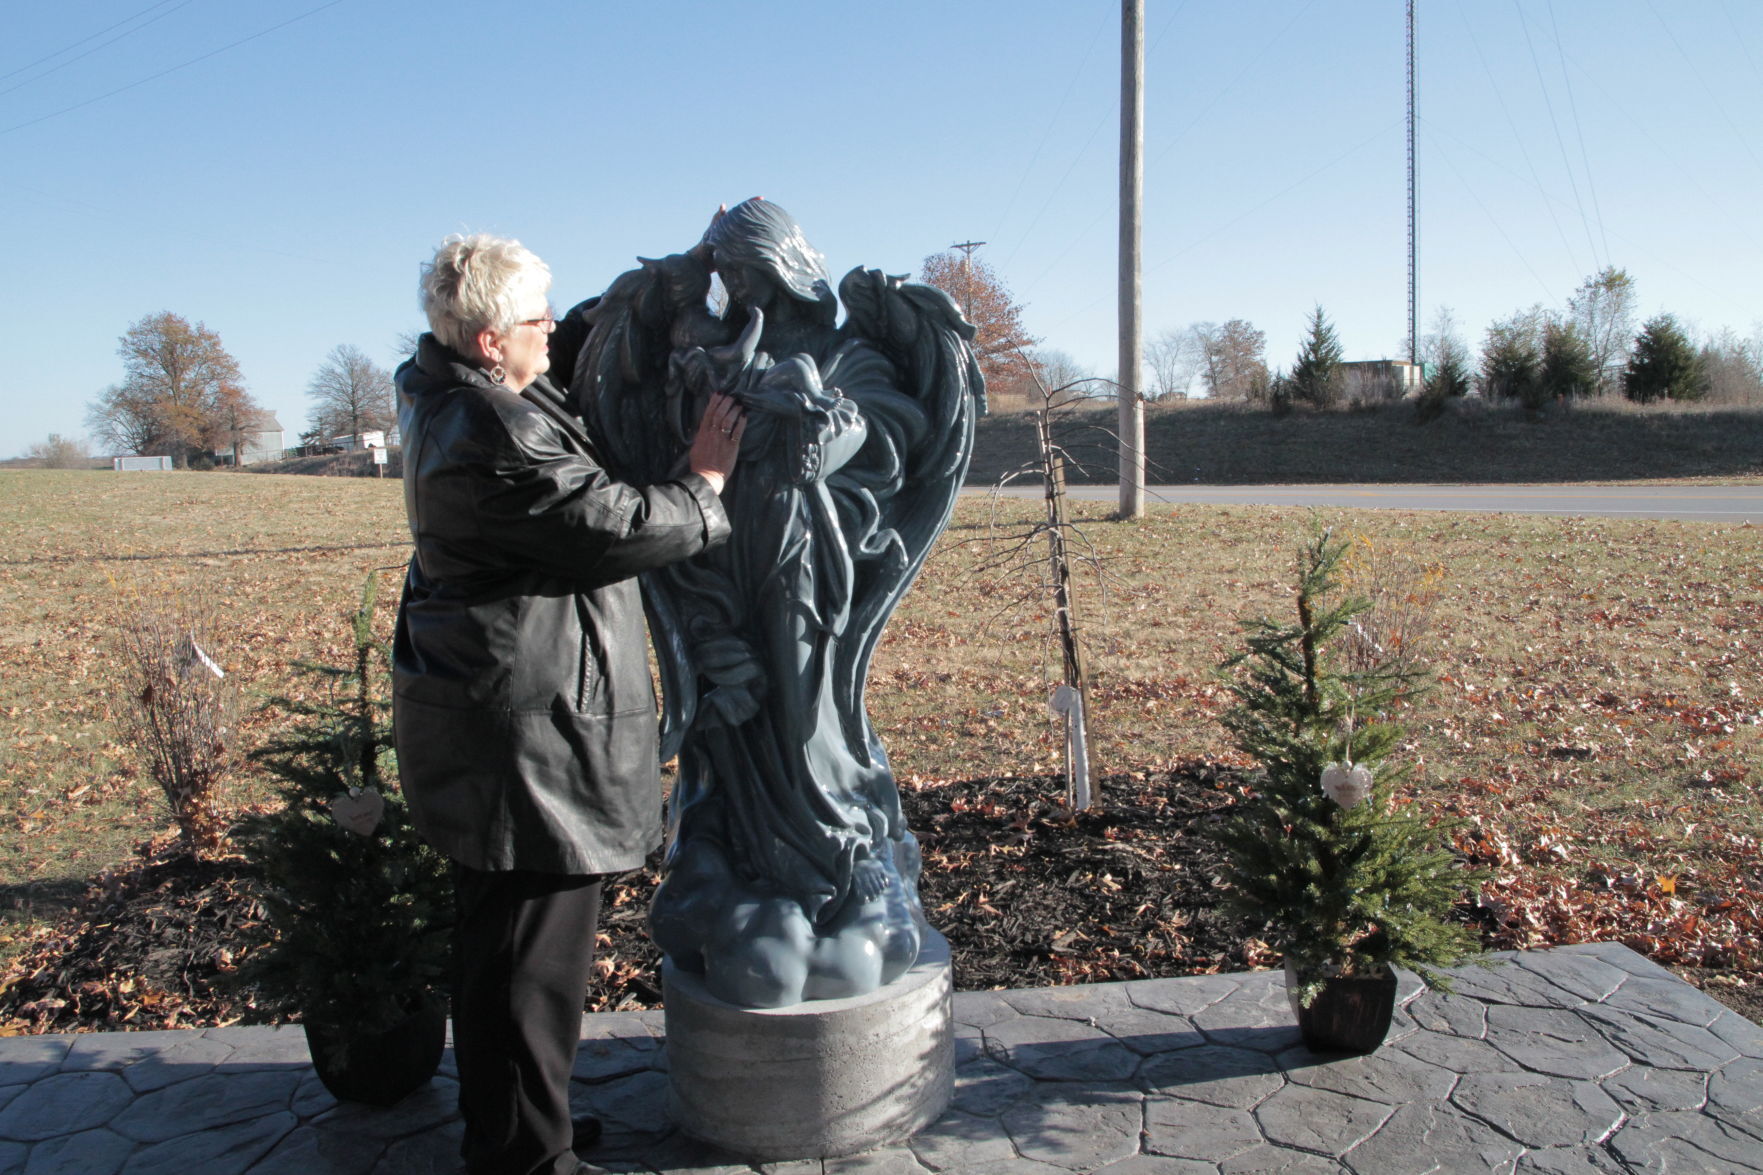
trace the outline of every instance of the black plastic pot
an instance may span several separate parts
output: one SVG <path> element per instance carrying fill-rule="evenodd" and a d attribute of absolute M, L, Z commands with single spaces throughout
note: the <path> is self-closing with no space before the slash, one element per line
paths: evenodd
<path fill-rule="evenodd" d="M 1397 976 L 1387 966 L 1380 974 L 1368 976 L 1336 976 L 1325 980 L 1323 988 L 1308 1008 L 1299 1007 L 1296 997 L 1297 977 L 1288 963 L 1285 976 L 1304 1044 L 1314 1052 L 1372 1053 L 1382 1044 L 1392 1020 L 1397 991 Z"/>
<path fill-rule="evenodd" d="M 431 1001 L 385 1032 L 363 1034 L 308 1020 L 303 1025 L 314 1067 L 324 1087 L 340 1100 L 355 1101 L 382 1107 L 391 1106 L 431 1080 L 439 1066 L 445 1042 L 446 1006 L 438 1001 Z"/>

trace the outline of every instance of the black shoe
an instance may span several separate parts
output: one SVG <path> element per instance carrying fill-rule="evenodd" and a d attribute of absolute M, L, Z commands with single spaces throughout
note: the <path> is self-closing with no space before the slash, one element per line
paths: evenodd
<path fill-rule="evenodd" d="M 573 1120 L 572 1151 L 579 1152 L 590 1149 L 597 1144 L 603 1134 L 603 1126 L 598 1118 L 584 1116 Z"/>

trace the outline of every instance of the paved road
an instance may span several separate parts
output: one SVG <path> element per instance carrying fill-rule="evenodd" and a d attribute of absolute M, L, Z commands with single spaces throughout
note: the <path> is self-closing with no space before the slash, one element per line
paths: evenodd
<path fill-rule="evenodd" d="M 1239 504 L 1528 513 L 1575 516 L 1628 517 L 1763 524 L 1763 485 L 1380 485 L 1148 486 L 1147 501 L 1170 503 Z M 1118 491 L 1115 486 L 1073 486 L 1070 496 L 1087 500 L 1117 501 Z M 1036 485 L 1015 487 L 1002 491 L 1010 496 L 1041 497 L 1042 489 Z M 977 487 L 967 490 L 971 495 L 989 492 Z"/>

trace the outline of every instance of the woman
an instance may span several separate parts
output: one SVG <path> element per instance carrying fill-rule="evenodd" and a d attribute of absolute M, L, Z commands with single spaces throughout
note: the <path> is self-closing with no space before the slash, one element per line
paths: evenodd
<path fill-rule="evenodd" d="M 647 664 L 636 573 L 685 558 L 722 542 L 730 529 L 718 495 L 735 462 L 745 424 L 742 410 L 725 396 L 709 402 L 679 478 L 641 489 L 608 476 L 590 438 L 545 377 L 554 316 L 547 304 L 549 269 L 516 241 L 480 235 L 447 239 L 424 270 L 420 298 L 431 329 L 397 374 L 407 513 L 416 547 L 398 617 L 394 656 L 394 724 L 403 787 L 423 835 L 454 861 L 458 897 L 453 1018 L 467 1169 L 477 1175 L 556 1175 L 576 1172 L 567 1092 L 592 959 L 602 877 L 638 867 L 659 838 L 660 802 L 655 705 Z"/>

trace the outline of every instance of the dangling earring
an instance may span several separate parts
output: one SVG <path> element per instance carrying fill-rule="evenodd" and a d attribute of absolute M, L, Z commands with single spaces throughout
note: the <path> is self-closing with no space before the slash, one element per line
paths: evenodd
<path fill-rule="evenodd" d="M 500 384 L 506 384 L 506 372 L 502 365 L 498 362 L 488 373 L 493 382 Z"/>

